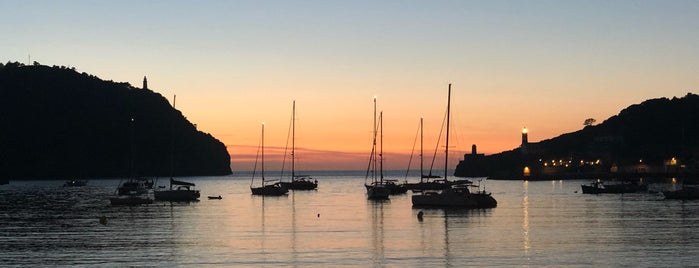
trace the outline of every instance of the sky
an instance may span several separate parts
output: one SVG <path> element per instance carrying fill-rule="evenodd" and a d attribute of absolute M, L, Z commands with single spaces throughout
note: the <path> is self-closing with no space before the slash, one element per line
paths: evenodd
<path fill-rule="evenodd" d="M 45 65 L 69 66 L 104 79 L 140 86 L 145 75 L 150 89 L 170 99 L 177 94 L 177 108 L 200 130 L 211 134 L 227 145 L 233 170 L 252 170 L 261 140 L 261 124 L 265 122 L 266 168 L 279 169 L 288 144 L 292 102 L 296 100 L 296 150 L 297 170 L 366 169 L 373 139 L 373 100 L 376 96 L 378 110 L 383 111 L 384 160 L 386 169 L 418 168 L 416 137 L 421 116 L 424 120 L 425 162 L 430 162 L 433 155 L 444 156 L 444 137 L 437 143 L 446 110 L 448 84 L 452 84 L 451 108 L 450 165 L 455 165 L 476 143 L 479 153 L 491 154 L 519 147 L 522 127 L 527 127 L 531 143 L 581 129 L 586 118 L 595 118 L 599 124 L 630 105 L 654 98 L 670 98 L 698 92 L 699 67 L 699 1 L 381 1 L 62 1 L 2 0 L 0 61 L 38 62 Z"/>

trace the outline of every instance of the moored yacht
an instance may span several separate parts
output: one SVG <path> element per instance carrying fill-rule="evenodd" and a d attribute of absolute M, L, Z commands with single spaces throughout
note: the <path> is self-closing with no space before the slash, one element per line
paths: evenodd
<path fill-rule="evenodd" d="M 472 184 L 463 182 L 462 184 L 453 184 L 444 189 L 435 191 L 425 191 L 419 194 L 412 195 L 412 203 L 414 207 L 420 207 L 424 206 L 431 207 L 451 207 L 474 208 L 492 208 L 497 206 L 497 201 L 491 195 L 491 194 L 479 189 L 474 192 L 469 191 L 469 187 L 479 187 Z M 444 181 L 448 182 L 447 176 L 448 172 L 448 160 L 450 113 L 451 85 L 449 83 L 446 128 L 446 138 L 444 170 Z"/>
<path fill-rule="evenodd" d="M 274 196 L 280 196 L 284 195 L 288 193 L 288 189 L 281 184 L 278 180 L 266 180 L 264 176 L 264 122 L 262 125 L 261 151 L 261 187 L 253 187 L 255 179 L 255 174 L 254 171 L 251 180 L 250 190 L 253 195 Z"/>
<path fill-rule="evenodd" d="M 200 196 L 199 190 L 194 189 L 195 185 L 194 183 L 175 180 L 170 177 L 170 184 L 169 189 L 158 189 L 154 191 L 154 197 L 156 200 L 167 201 L 197 201 Z"/>

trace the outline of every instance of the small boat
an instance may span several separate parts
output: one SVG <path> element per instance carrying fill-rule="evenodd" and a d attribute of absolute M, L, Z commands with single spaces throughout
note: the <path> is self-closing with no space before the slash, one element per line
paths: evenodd
<path fill-rule="evenodd" d="M 378 134 L 376 126 L 376 98 L 374 98 L 374 119 L 373 144 L 365 179 L 365 187 L 367 190 L 367 198 L 373 200 L 388 200 L 391 193 L 391 190 L 385 182 L 383 178 L 383 165 L 382 148 L 383 136 L 381 132 L 381 152 L 379 152 L 377 157 L 377 136 Z M 382 130 L 382 111 L 378 120 Z M 370 171 L 372 179 L 371 183 L 367 183 Z M 380 176 L 376 173 L 380 172 Z"/>
<path fill-rule="evenodd" d="M 170 172 L 169 189 L 164 190 L 160 189 L 154 191 L 154 197 L 156 200 L 167 201 L 197 201 L 200 196 L 199 190 L 194 189 L 195 185 L 194 183 L 175 180 L 172 177 L 174 173 L 174 154 L 175 142 L 174 135 L 175 131 L 171 129 L 170 163 Z M 176 95 L 173 98 L 173 102 L 171 116 L 172 114 L 171 120 L 173 120 L 175 111 Z M 171 127 L 175 125 L 172 123 Z"/>
<path fill-rule="evenodd" d="M 458 183 L 449 184 L 449 187 L 438 191 L 424 191 L 419 194 L 412 195 L 412 203 L 413 207 L 450 207 L 473 208 L 493 208 L 497 206 L 497 201 L 491 195 L 484 190 L 480 190 L 480 185 L 475 186 L 471 183 L 462 182 Z M 446 185 L 449 182 L 447 178 L 448 170 L 449 129 L 451 84 L 449 85 L 448 96 L 446 127 L 445 161 L 444 164 L 444 181 Z M 475 191 L 469 190 L 469 186 L 479 188 Z"/>
<path fill-rule="evenodd" d="M 274 183 L 265 185 L 261 187 L 251 187 L 251 191 L 253 195 L 274 196 L 280 196 L 284 195 L 288 193 L 288 189 L 284 187 L 278 182 Z"/>
<path fill-rule="evenodd" d="M 167 201 L 195 201 L 199 199 L 200 195 L 199 190 L 192 189 L 196 186 L 194 183 L 187 182 L 175 180 L 170 177 L 170 188 L 166 190 L 158 190 L 154 191 L 154 196 L 156 200 Z"/>
<path fill-rule="evenodd" d="M 282 186 L 286 187 L 287 189 L 294 190 L 316 190 L 318 186 L 318 184 L 317 180 L 313 179 L 309 176 L 293 176 L 292 174 L 292 181 L 288 182 L 281 182 Z"/>
<path fill-rule="evenodd" d="M 111 205 L 134 205 L 149 204 L 153 203 L 153 199 L 151 196 L 151 191 L 148 187 L 144 180 L 133 179 L 129 179 L 118 187 L 115 197 L 110 198 Z"/>
<path fill-rule="evenodd" d="M 484 190 L 470 191 L 467 187 L 476 187 L 478 186 L 461 184 L 451 186 L 450 188 L 439 191 L 427 191 L 422 194 L 412 196 L 412 202 L 414 207 L 454 207 L 477 208 L 493 208 L 497 206 L 497 201 L 488 193 Z"/>
<path fill-rule="evenodd" d="M 581 185 L 582 193 L 585 194 L 617 193 L 634 193 L 648 190 L 646 185 L 635 182 L 624 181 L 620 183 L 610 184 L 604 183 L 600 180 L 596 180 L 588 185 Z"/>
<path fill-rule="evenodd" d="M 279 181 L 275 180 L 266 180 L 264 176 L 264 124 L 262 124 L 261 158 L 261 187 L 253 187 L 255 179 L 255 172 L 253 172 L 250 188 L 253 195 L 274 196 L 279 196 L 284 195 L 288 193 L 288 189 L 282 185 Z M 268 182 L 273 182 L 269 185 Z"/>
<path fill-rule="evenodd" d="M 664 194 L 665 199 L 686 200 L 694 200 L 699 199 L 699 187 L 695 186 L 688 186 L 686 185 L 681 189 L 673 191 L 662 191 L 663 196 Z"/>
<path fill-rule="evenodd" d="M 153 202 L 152 193 L 153 181 L 149 179 L 141 178 L 134 176 L 133 149 L 133 141 L 134 139 L 132 130 L 131 136 L 132 146 L 131 172 L 132 176 L 118 186 L 116 192 L 116 196 L 110 198 L 111 205 L 127 205 L 134 206 L 132 205 L 150 204 Z M 134 120 L 132 117 L 131 122 L 133 131 L 133 126 Z"/>
<path fill-rule="evenodd" d="M 373 183 L 365 185 L 368 191 L 370 187 L 374 187 L 377 185 L 382 184 L 382 186 L 383 187 L 387 188 L 389 192 L 389 195 L 403 194 L 407 193 L 408 189 L 404 184 L 398 182 L 398 180 L 392 179 L 384 179 L 382 183 L 381 182 L 377 183 Z"/>
<path fill-rule="evenodd" d="M 87 182 L 87 180 L 77 179 L 73 179 L 75 180 L 67 180 L 64 184 L 63 186 L 66 187 L 77 187 L 86 186 Z"/>
<path fill-rule="evenodd" d="M 317 189 L 318 185 L 318 181 L 314 179 L 307 175 L 296 175 L 295 172 L 295 110 L 295 101 L 293 101 L 292 110 L 292 130 L 291 163 L 291 181 L 287 182 L 281 181 L 281 185 L 286 188 L 290 190 L 313 190 Z"/>
<path fill-rule="evenodd" d="M 151 180 L 140 178 L 133 179 L 129 179 L 118 187 L 117 192 L 118 195 L 125 195 L 144 194 L 149 192 L 152 188 L 153 184 Z"/>
<path fill-rule="evenodd" d="M 208 196 L 208 199 L 213 200 L 221 200 L 222 198 L 220 195 L 218 196 Z"/>

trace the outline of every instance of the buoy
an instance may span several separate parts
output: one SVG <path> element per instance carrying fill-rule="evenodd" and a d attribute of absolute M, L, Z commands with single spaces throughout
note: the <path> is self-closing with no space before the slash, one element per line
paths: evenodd
<path fill-rule="evenodd" d="M 425 214 L 421 211 L 419 211 L 417 215 L 418 220 L 421 221 L 423 220 L 423 214 Z"/>
<path fill-rule="evenodd" d="M 107 224 L 107 220 L 106 216 L 101 216 L 99 220 L 100 224 L 105 225 Z"/>

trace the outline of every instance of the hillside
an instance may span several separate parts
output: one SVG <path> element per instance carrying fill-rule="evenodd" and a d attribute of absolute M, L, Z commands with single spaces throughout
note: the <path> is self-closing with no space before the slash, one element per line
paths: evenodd
<path fill-rule="evenodd" d="M 638 175 L 656 176 L 691 174 L 696 174 L 699 160 L 699 96 L 691 93 L 683 97 L 651 99 L 639 104 L 632 105 L 598 125 L 587 126 L 580 130 L 536 143 L 528 143 L 512 150 L 476 159 L 467 155 L 454 172 L 456 176 L 469 176 L 477 174 L 500 178 L 522 178 L 526 166 L 532 178 L 588 177 L 592 175 L 603 177 Z"/>
<path fill-rule="evenodd" d="M 0 151 L 0 177 L 12 179 L 35 178 L 112 177 L 135 175 L 146 176 L 168 176 L 219 175 L 230 174 L 230 157 L 224 145 L 211 135 L 199 131 L 161 95 L 150 90 L 134 87 L 129 84 L 102 80 L 94 76 L 64 67 L 50 67 L 37 64 L 28 67 L 18 63 L 0 64 Z"/>

